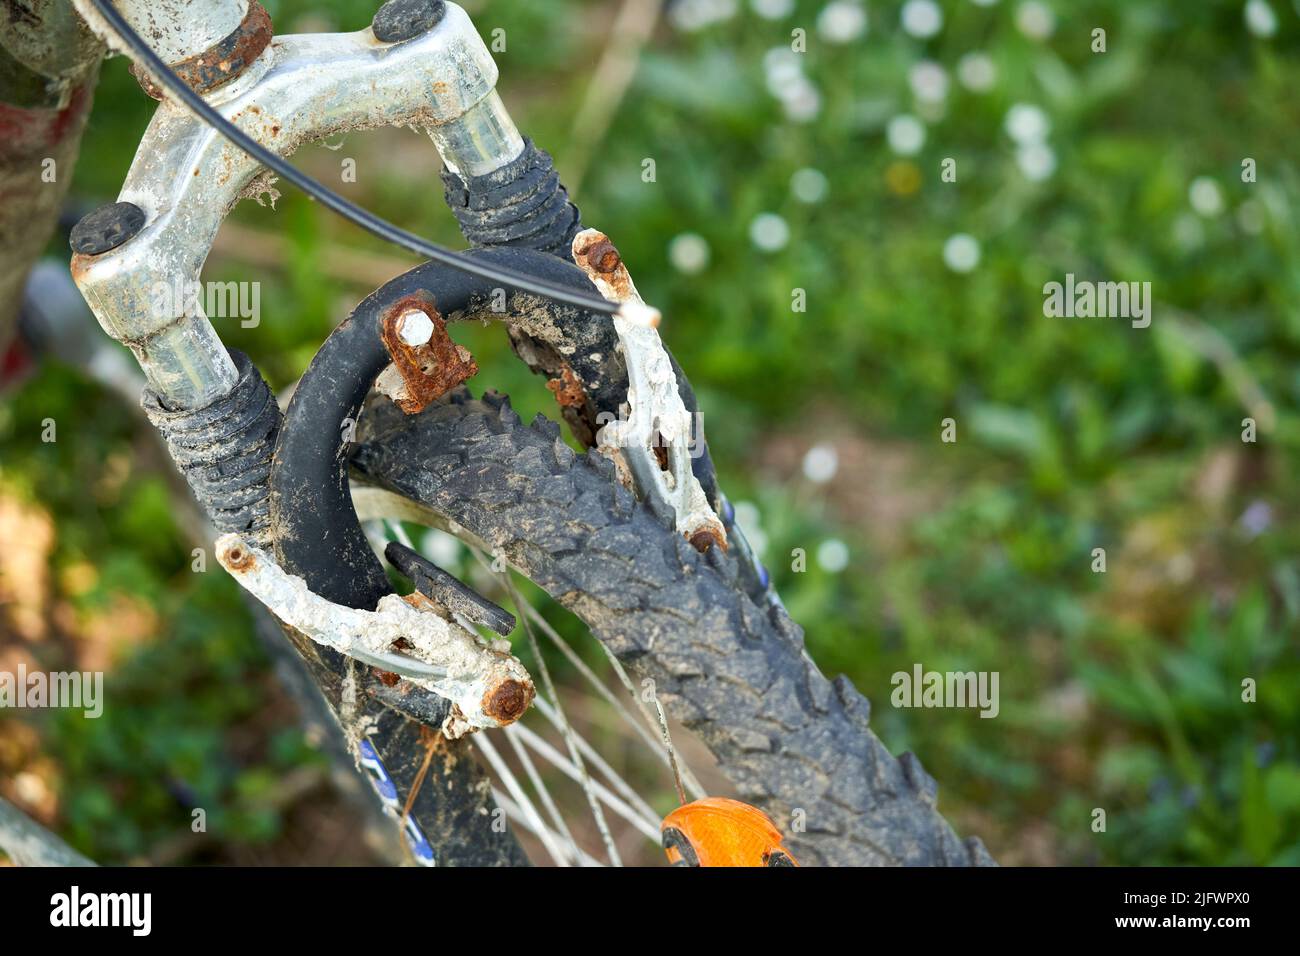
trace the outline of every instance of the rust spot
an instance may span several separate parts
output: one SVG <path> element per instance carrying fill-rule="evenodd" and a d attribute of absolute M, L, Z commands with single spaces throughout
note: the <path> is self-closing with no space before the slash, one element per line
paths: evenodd
<path fill-rule="evenodd" d="M 481 701 L 483 712 L 488 716 L 504 724 L 512 723 L 524 714 L 533 699 L 535 689 L 529 684 L 507 678 L 486 693 Z"/>
<path fill-rule="evenodd" d="M 652 446 L 652 450 L 657 460 L 661 471 L 669 471 L 669 462 L 668 445 L 660 433 L 656 430 Z"/>
<path fill-rule="evenodd" d="M 376 675 L 382 684 L 389 687 L 395 686 L 401 680 L 400 676 L 395 673 L 386 671 L 376 670 Z"/>
<path fill-rule="evenodd" d="M 621 303 L 633 297 L 634 291 L 630 276 L 617 249 L 605 234 L 596 230 L 591 230 L 582 245 L 574 249 L 574 262 L 590 276 L 597 276 L 611 290 L 605 296 Z"/>
<path fill-rule="evenodd" d="M 256 559 L 250 551 L 239 545 L 233 545 L 226 553 L 226 564 L 231 571 L 240 572 L 251 570 L 256 564 Z"/>
<path fill-rule="evenodd" d="M 447 332 L 446 324 L 429 295 L 417 292 L 398 301 L 385 312 L 381 327 L 381 339 L 392 361 L 392 368 L 397 376 L 395 382 L 387 369 L 379 380 L 379 387 L 407 414 L 414 414 L 423 410 L 427 405 L 477 373 L 479 368 L 468 350 L 453 342 Z M 399 326 L 402 316 L 414 310 L 423 311 L 432 321 L 433 333 L 428 344 L 410 347 L 400 339 Z"/>
<path fill-rule="evenodd" d="M 170 65 L 171 69 L 190 87 L 201 94 L 216 88 L 238 75 L 261 54 L 273 39 L 273 26 L 269 14 L 256 0 L 251 0 L 246 17 L 233 32 L 205 51 Z M 163 92 L 146 72 L 133 65 L 131 71 L 145 92 L 155 99 L 162 100 Z"/>
<path fill-rule="evenodd" d="M 561 369 L 561 374 L 559 378 L 547 380 L 546 386 L 554 395 L 558 404 L 566 408 L 585 408 L 587 397 L 580 381 L 570 367 L 566 364 Z"/>
<path fill-rule="evenodd" d="M 726 552 L 728 548 L 724 536 L 720 533 L 720 529 L 706 526 L 698 529 L 688 536 L 689 543 L 699 552 L 703 553 L 716 545 Z"/>
<path fill-rule="evenodd" d="M 418 610 L 426 610 L 437 611 L 439 606 L 418 591 L 404 596 L 403 600 L 408 604 Z M 405 639 L 399 637 L 392 645 L 398 649 L 409 650 L 414 646 Z"/>
<path fill-rule="evenodd" d="M 96 257 L 80 254 L 73 254 L 70 263 L 70 271 L 73 277 L 74 281 L 79 282 L 86 271 L 93 262 Z"/>
<path fill-rule="evenodd" d="M 590 243 L 584 253 L 591 266 L 599 272 L 606 274 L 614 272 L 622 262 L 620 254 L 614 245 L 607 238 Z"/>

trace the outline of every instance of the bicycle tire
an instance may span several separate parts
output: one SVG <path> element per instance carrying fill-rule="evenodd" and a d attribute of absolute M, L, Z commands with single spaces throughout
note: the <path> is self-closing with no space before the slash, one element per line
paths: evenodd
<path fill-rule="evenodd" d="M 978 838 L 960 839 L 936 808 L 937 784 L 910 752 L 896 759 L 870 729 L 870 704 L 843 675 L 828 681 L 804 651 L 803 632 L 781 607 L 760 608 L 736 584 L 736 562 L 715 547 L 702 555 L 672 529 L 671 515 L 658 515 L 615 481 L 613 464 L 594 450 L 579 456 L 560 438 L 559 425 L 541 415 L 525 426 L 505 396 L 490 391 L 477 401 L 460 388 L 416 416 L 406 416 L 384 400 L 373 402 L 365 413 L 363 436 L 351 459 L 360 479 L 394 492 L 452 521 L 506 556 L 510 563 L 578 617 L 637 675 L 651 677 L 665 707 L 706 745 L 745 799 L 764 809 L 787 834 L 787 842 L 801 863 L 832 865 L 993 865 L 993 859 Z M 790 825 L 802 809 L 803 830 Z"/>

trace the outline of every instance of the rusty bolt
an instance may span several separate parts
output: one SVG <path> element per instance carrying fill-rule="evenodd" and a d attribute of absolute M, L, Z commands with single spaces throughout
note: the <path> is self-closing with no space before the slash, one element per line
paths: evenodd
<path fill-rule="evenodd" d="M 533 698 L 533 689 L 529 685 L 513 679 L 506 679 L 486 693 L 482 701 L 483 713 L 503 724 L 508 724 L 517 720 L 527 709 Z"/>
<path fill-rule="evenodd" d="M 225 554 L 226 563 L 232 571 L 239 572 L 251 569 L 255 563 L 255 559 L 252 554 L 241 545 L 235 543 Z"/>
<path fill-rule="evenodd" d="M 412 309 L 405 312 L 398 318 L 397 325 L 398 336 L 405 345 L 412 347 L 418 347 L 426 344 L 431 340 L 434 330 L 433 322 L 423 310 L 417 309 Z"/>
<path fill-rule="evenodd" d="M 70 245 L 75 254 L 97 256 L 116 248 L 135 236 L 144 226 L 146 219 L 144 211 L 129 201 L 103 205 L 83 217 L 71 230 Z"/>
<path fill-rule="evenodd" d="M 607 238 L 598 240 L 590 245 L 585 252 L 588 261 L 595 270 L 601 273 L 607 274 L 615 272 L 622 263 L 621 257 L 616 247 Z"/>

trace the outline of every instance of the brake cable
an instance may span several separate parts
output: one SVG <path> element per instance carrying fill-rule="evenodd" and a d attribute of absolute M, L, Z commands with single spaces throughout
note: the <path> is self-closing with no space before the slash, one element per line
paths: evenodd
<path fill-rule="evenodd" d="M 508 268 L 500 268 L 483 261 L 477 261 L 401 228 L 340 195 L 258 143 L 215 110 L 165 63 L 120 14 L 111 0 L 89 0 L 96 10 L 141 63 L 175 96 L 198 117 L 252 158 L 332 211 L 376 236 L 425 258 L 482 278 L 570 305 L 611 316 L 621 314 L 639 321 L 657 321 L 657 311 L 640 304 L 622 304 L 579 292 Z M 654 312 L 656 319 L 649 319 L 646 312 Z"/>

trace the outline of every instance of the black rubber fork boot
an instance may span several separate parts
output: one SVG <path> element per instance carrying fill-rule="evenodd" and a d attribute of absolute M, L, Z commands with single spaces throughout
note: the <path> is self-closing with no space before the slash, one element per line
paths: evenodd
<path fill-rule="evenodd" d="M 526 138 L 521 155 L 497 171 L 480 176 L 465 177 L 451 169 L 443 168 L 445 199 L 456 218 L 464 238 L 476 247 L 521 247 L 540 250 L 572 263 L 572 241 L 583 228 L 579 210 L 571 203 L 550 155 Z M 566 359 L 550 346 L 512 327 L 508 332 L 514 352 L 534 373 L 553 381 L 565 381 Z M 611 324 L 607 330 L 572 330 L 574 354 L 603 354 L 612 362 L 620 361 L 612 347 L 616 341 Z M 589 410 L 563 405 L 560 412 L 574 435 L 587 445 L 594 444 L 597 425 Z M 625 378 L 624 370 L 611 368 L 612 377 Z"/>
<path fill-rule="evenodd" d="M 509 246 L 537 249 L 571 261 L 571 241 L 583 227 L 578 209 L 570 202 L 549 154 L 526 139 L 523 152 L 517 158 L 498 170 L 482 176 L 464 178 L 457 172 L 444 168 L 445 198 L 457 219 L 464 237 L 475 246 Z"/>
<path fill-rule="evenodd" d="M 146 390 L 140 402 L 148 418 L 161 433 L 174 460 L 202 508 L 220 532 L 238 532 L 259 546 L 265 546 L 269 529 L 269 483 L 271 464 L 282 416 L 271 390 L 256 368 L 244 353 L 230 350 L 239 375 L 232 393 L 198 410 L 172 410 L 165 407 L 155 393 Z"/>

